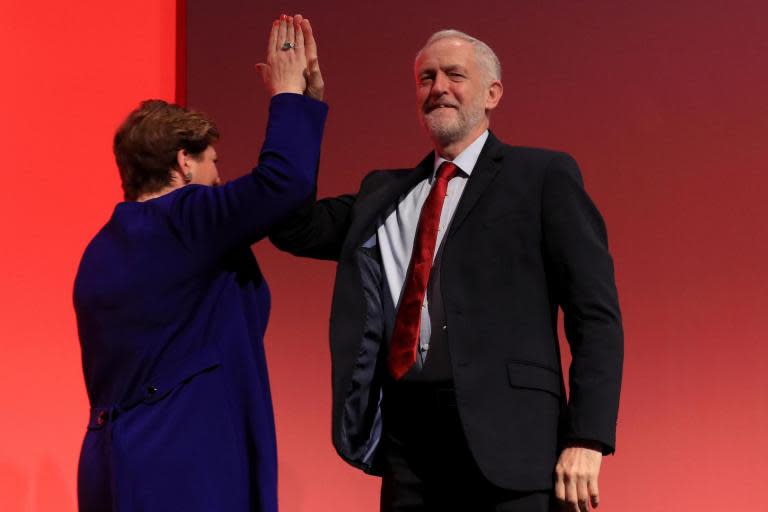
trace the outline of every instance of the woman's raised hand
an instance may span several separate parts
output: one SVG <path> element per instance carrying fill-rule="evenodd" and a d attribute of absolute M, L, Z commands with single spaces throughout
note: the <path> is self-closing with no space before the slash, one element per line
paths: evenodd
<path fill-rule="evenodd" d="M 255 65 L 260 72 L 266 88 L 271 95 L 283 93 L 292 93 L 303 94 L 307 87 L 307 60 L 304 44 L 304 30 L 301 25 L 302 19 L 300 15 L 296 17 L 283 15 L 273 22 L 268 42 L 266 63 L 259 63 Z M 314 38 L 312 42 L 314 47 Z"/>

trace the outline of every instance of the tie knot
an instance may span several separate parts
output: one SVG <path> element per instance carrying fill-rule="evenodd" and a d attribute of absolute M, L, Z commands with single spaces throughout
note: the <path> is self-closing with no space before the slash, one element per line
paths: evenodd
<path fill-rule="evenodd" d="M 442 179 L 448 181 L 453 178 L 457 174 L 459 169 L 456 165 L 451 162 L 446 162 L 442 163 L 438 169 L 436 176 L 438 180 Z"/>

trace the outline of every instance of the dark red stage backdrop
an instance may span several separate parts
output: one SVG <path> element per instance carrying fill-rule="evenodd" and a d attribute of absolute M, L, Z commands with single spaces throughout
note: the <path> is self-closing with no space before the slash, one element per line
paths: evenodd
<path fill-rule="evenodd" d="M 504 69 L 505 95 L 491 125 L 500 139 L 513 143 L 569 150 L 581 164 L 587 187 L 607 221 L 625 322 L 626 362 L 616 456 L 605 459 L 601 481 L 602 511 L 767 510 L 764 497 L 768 451 L 768 356 L 762 326 L 768 301 L 767 160 L 768 136 L 768 42 L 763 33 L 768 10 L 763 1 L 614 2 L 610 1 L 424 2 L 240 2 L 188 2 L 187 95 L 189 104 L 217 118 L 225 136 L 218 146 L 224 177 L 239 176 L 255 162 L 263 135 L 267 99 L 252 64 L 262 60 L 269 22 L 286 9 L 310 17 L 319 41 L 330 111 L 321 167 L 320 195 L 354 191 L 367 170 L 415 164 L 430 148 L 415 119 L 411 67 L 414 54 L 432 31 L 453 26 L 486 40 L 498 53 Z M 121 117 L 144 96 L 172 97 L 174 88 L 174 1 L 136 2 L 120 8 L 89 1 L 67 6 L 43 0 L 0 9 L 0 55 L 6 72 L 0 86 L 6 181 L 0 192 L 2 299 L 0 330 L 0 510 L 75 510 L 75 462 L 87 412 L 70 297 L 72 281 L 81 250 L 121 196 L 109 148 L 111 133 Z M 255 250 L 272 289 L 274 301 L 267 343 L 278 430 L 282 511 L 291 512 L 360 512 L 377 508 L 378 481 L 349 468 L 335 455 L 330 442 L 330 376 L 327 331 L 333 264 L 292 259 L 262 242 Z"/>

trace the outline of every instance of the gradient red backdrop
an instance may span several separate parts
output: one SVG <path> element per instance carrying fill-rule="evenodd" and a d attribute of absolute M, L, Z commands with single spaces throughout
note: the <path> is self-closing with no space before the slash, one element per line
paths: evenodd
<path fill-rule="evenodd" d="M 762 489 L 768 476 L 768 390 L 763 308 L 768 301 L 768 238 L 764 233 L 768 210 L 768 95 L 768 41 L 763 34 L 768 8 L 760 1 L 544 2 L 392 2 L 367 5 L 349 1 L 246 4 L 230 0 L 215 3 L 189 2 L 187 33 L 187 102 L 217 118 L 225 136 L 218 147 L 225 178 L 242 174 L 255 161 L 263 134 L 267 99 L 252 65 L 262 59 L 270 20 L 284 11 L 301 12 L 312 19 L 319 42 L 330 112 L 321 167 L 320 195 L 353 191 L 367 170 L 415 164 L 430 148 L 415 119 L 411 67 L 414 53 L 433 30 L 456 27 L 486 40 L 498 53 L 504 69 L 505 95 L 491 127 L 507 143 L 558 148 L 571 152 L 581 164 L 587 187 L 607 220 L 626 330 L 626 361 L 616 457 L 605 458 L 601 480 L 602 511 L 767 510 Z M 0 327 L 0 510 L 75 510 L 75 467 L 87 412 L 70 293 L 81 249 L 107 217 L 121 193 L 109 149 L 112 132 L 122 116 L 142 98 L 174 96 L 175 1 L 157 0 L 116 7 L 90 1 L 66 6 L 44 0 L 0 9 L 0 59 L 6 71 L 0 85 L 6 181 L 0 192 L 2 299 Z M 255 250 L 273 290 L 274 304 L 267 342 L 278 429 L 282 510 L 289 512 L 376 510 L 378 481 L 349 468 L 335 455 L 330 442 L 330 376 L 327 331 L 333 264 L 296 260 L 262 243 Z"/>
<path fill-rule="evenodd" d="M 30 0 L 19 2 L 0 0 L 0 106 L 0 139 L 2 146 L 3 183 L 0 187 L 0 302 L 0 512 L 71 512 L 76 510 L 76 464 L 88 416 L 71 294 L 74 275 L 84 247 L 105 221 L 122 195 L 111 149 L 113 132 L 126 114 L 146 96 L 173 100 L 175 76 L 175 0 L 135 0 L 128 2 Z"/>

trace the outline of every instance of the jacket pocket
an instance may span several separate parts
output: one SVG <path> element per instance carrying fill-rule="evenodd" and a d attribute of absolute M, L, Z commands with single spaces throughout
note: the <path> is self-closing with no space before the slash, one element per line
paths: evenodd
<path fill-rule="evenodd" d="M 550 393 L 558 398 L 561 396 L 561 378 L 559 373 L 551 369 L 531 363 L 519 361 L 507 363 L 507 372 L 510 386 L 516 388 L 532 389 L 544 391 Z"/>
<path fill-rule="evenodd" d="M 220 366 L 220 359 L 215 346 L 209 345 L 176 362 L 168 364 L 168 368 L 159 371 L 144 384 L 140 401 L 147 404 L 151 404 L 163 399 L 172 391 L 201 373 L 210 371 Z"/>

